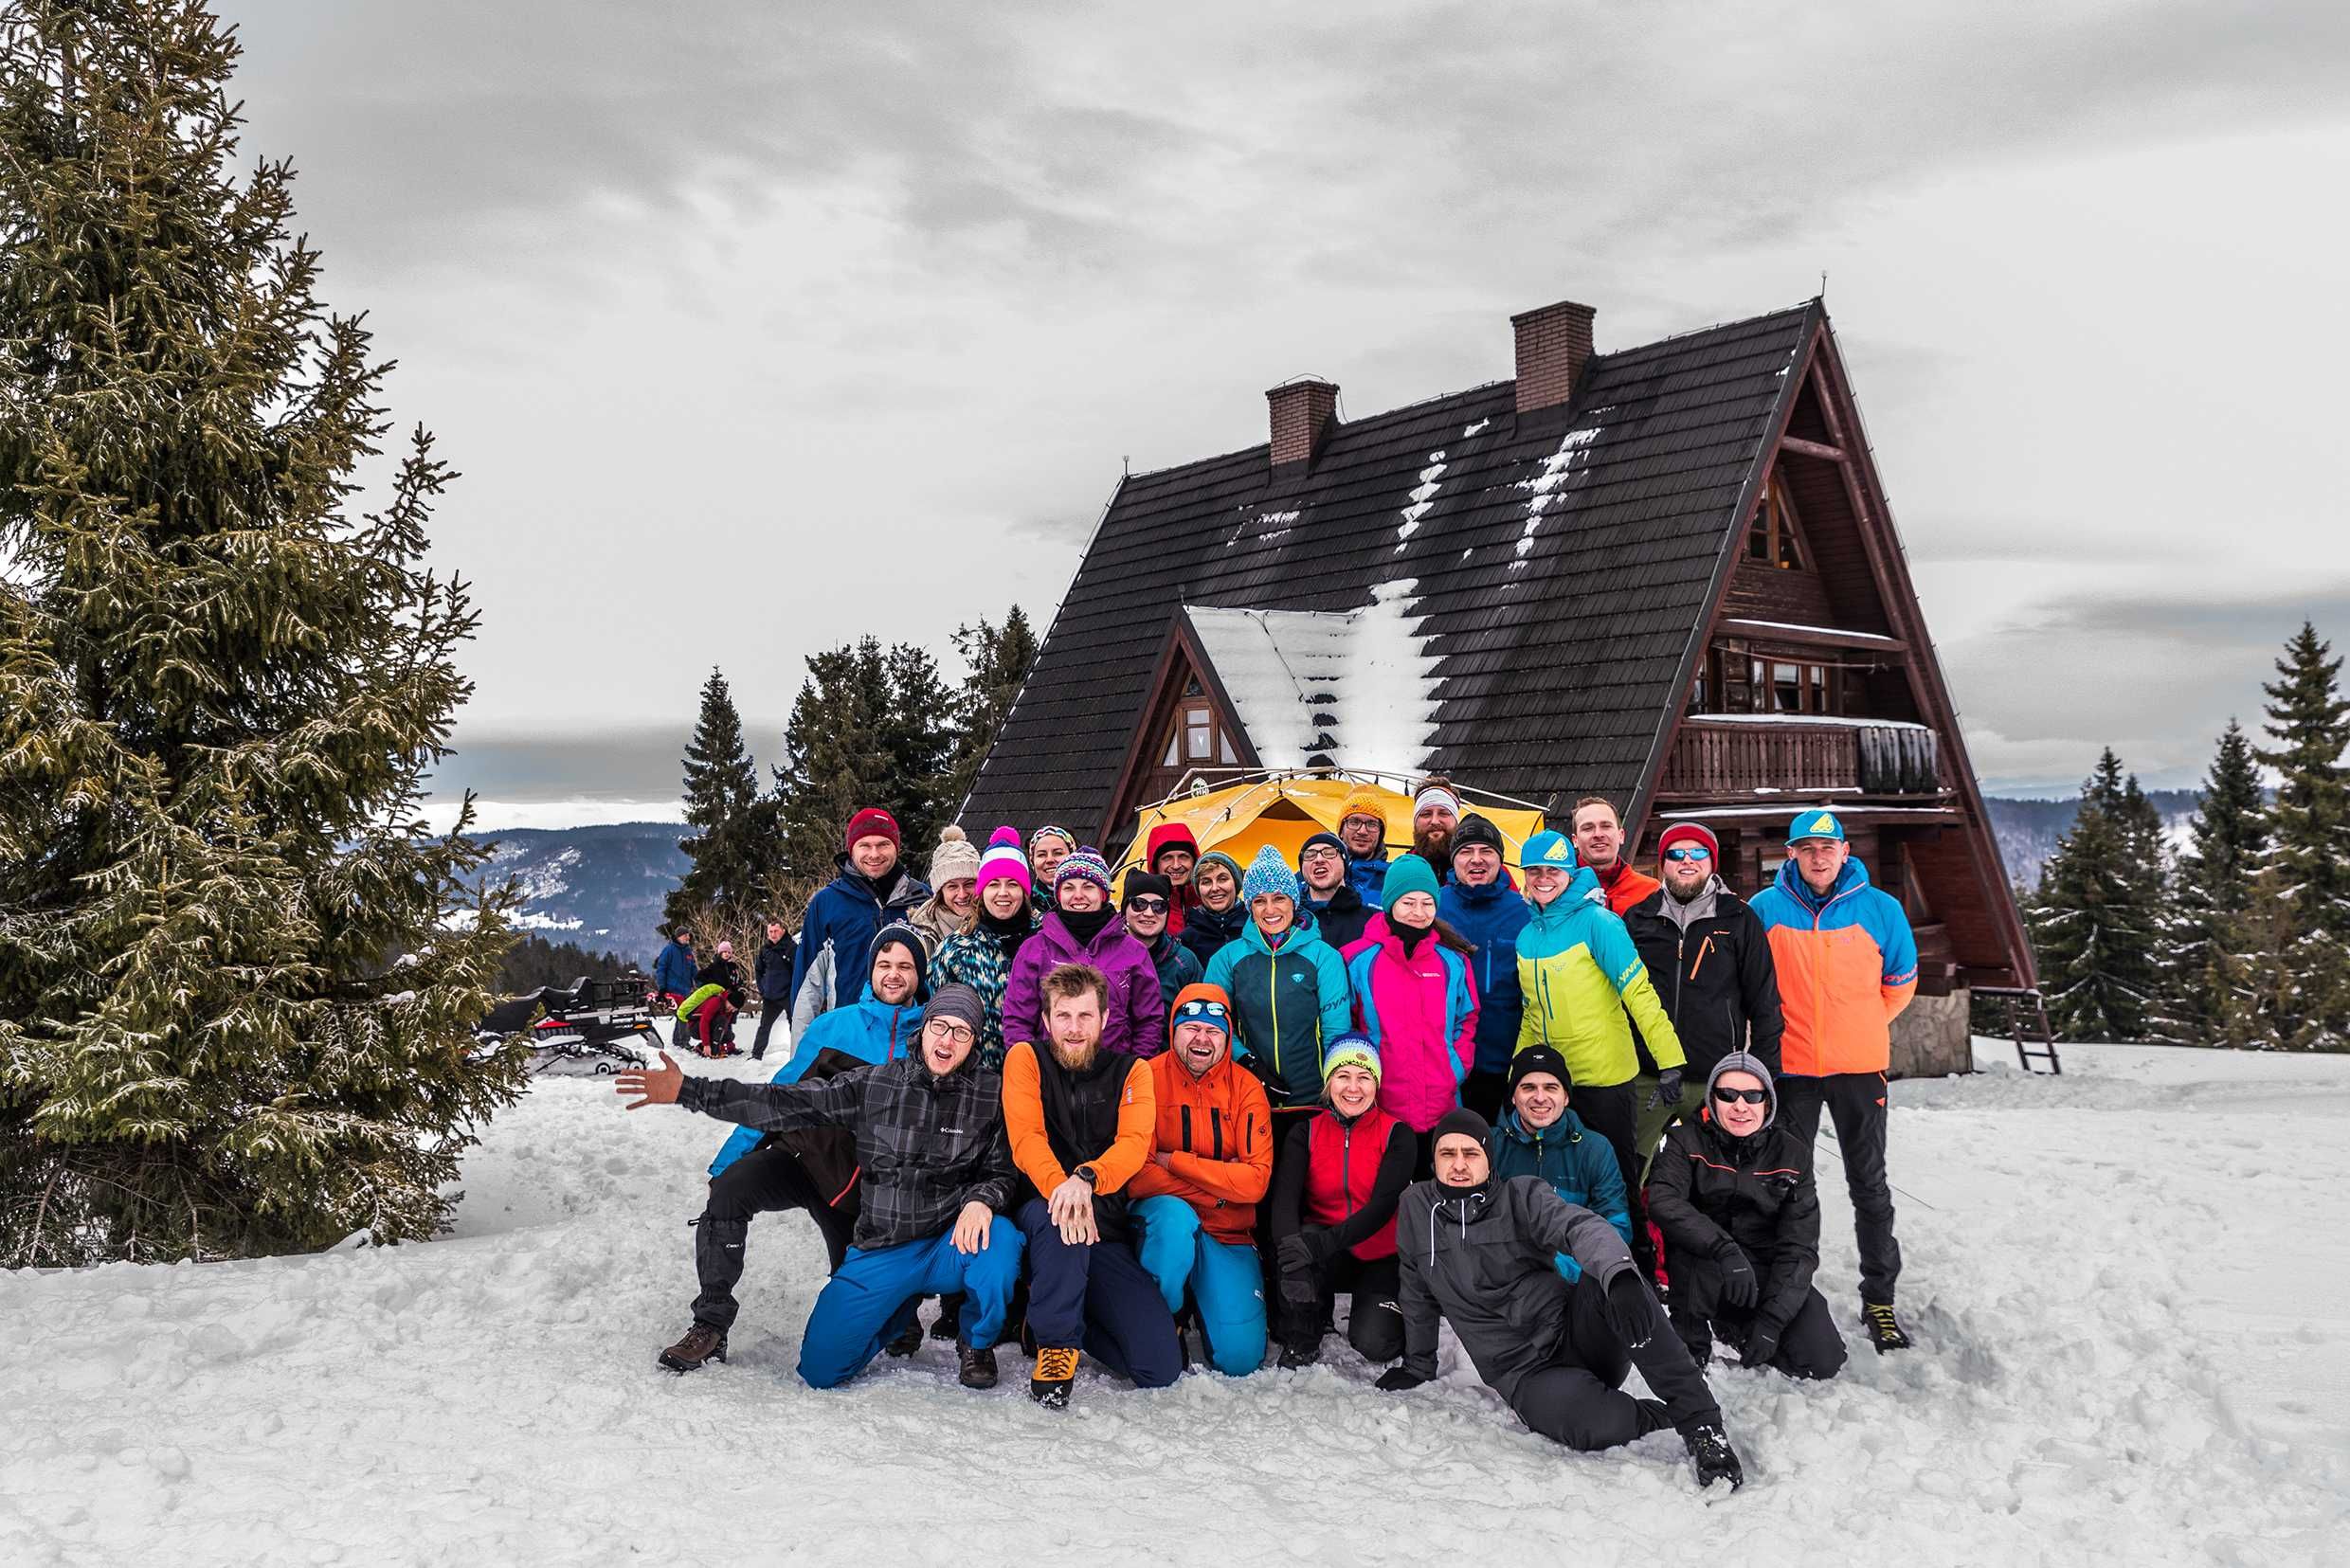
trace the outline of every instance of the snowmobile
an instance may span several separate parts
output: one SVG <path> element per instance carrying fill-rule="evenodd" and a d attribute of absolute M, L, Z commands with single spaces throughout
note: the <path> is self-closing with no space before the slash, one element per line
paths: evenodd
<path fill-rule="evenodd" d="M 533 1047 L 532 1075 L 610 1075 L 624 1068 L 649 1065 L 651 1055 L 645 1045 L 658 1046 L 660 1038 L 651 1004 L 651 982 L 635 973 L 608 980 L 582 977 L 568 987 L 548 987 L 503 1002 L 485 1018 L 476 1033 L 486 1040 L 501 1040 L 516 1034 L 528 1034 Z"/>

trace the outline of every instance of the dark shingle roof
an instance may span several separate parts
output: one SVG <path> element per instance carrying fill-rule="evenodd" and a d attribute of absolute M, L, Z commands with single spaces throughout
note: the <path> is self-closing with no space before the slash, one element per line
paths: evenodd
<path fill-rule="evenodd" d="M 1276 489 L 1265 445 L 1125 480 L 1112 503 L 963 816 L 967 823 L 1065 821 L 1083 835 L 1100 823 L 1177 605 L 1351 611 L 1369 604 L 1372 586 L 1408 576 L 1440 680 L 1438 720 L 1427 766 L 1463 784 L 1560 807 L 1584 792 L 1629 798 L 1648 762 L 1732 528 L 1818 310 L 1809 305 L 1592 358 L 1569 407 L 1516 414 L 1513 383 L 1497 383 L 1335 427 L 1304 479 Z M 1407 538 L 1398 535 L 1422 474 L 1440 460 L 1428 508 Z"/>

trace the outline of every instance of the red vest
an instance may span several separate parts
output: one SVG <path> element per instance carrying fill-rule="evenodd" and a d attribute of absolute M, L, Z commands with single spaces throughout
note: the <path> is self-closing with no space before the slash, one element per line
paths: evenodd
<path fill-rule="evenodd" d="M 1349 1126 L 1327 1109 L 1313 1118 L 1310 1129 L 1310 1158 L 1305 1199 L 1306 1216 L 1312 1223 L 1325 1227 L 1334 1226 L 1361 1208 L 1372 1191 L 1396 1118 L 1374 1106 Z M 1396 1223 L 1392 1217 L 1376 1234 L 1349 1250 L 1360 1260 L 1370 1261 L 1397 1254 Z"/>

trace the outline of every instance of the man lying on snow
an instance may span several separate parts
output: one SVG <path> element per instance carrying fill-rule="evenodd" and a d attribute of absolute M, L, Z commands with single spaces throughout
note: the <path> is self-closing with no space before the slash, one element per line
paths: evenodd
<path fill-rule="evenodd" d="M 813 1388 L 836 1387 L 860 1372 L 900 1330 L 919 1296 L 961 1293 L 965 1298 L 959 1341 L 962 1383 L 970 1388 L 991 1388 L 997 1376 L 993 1353 L 1020 1270 L 1022 1239 L 1003 1214 L 1015 1182 L 997 1075 L 981 1072 L 971 1058 L 985 1013 L 976 992 L 949 984 L 923 1010 L 918 1053 L 813 1084 L 759 1084 L 686 1077 L 664 1052 L 660 1067 L 623 1072 L 615 1082 L 629 1109 L 670 1103 L 763 1132 L 833 1126 L 853 1131 L 863 1193 L 852 1247 L 815 1303 L 803 1337 L 798 1374 Z M 701 1320 L 697 1321 L 662 1362 L 683 1372 L 726 1356 L 726 1328 Z"/>
<path fill-rule="evenodd" d="M 1734 1488 L 1743 1484 L 1741 1466 L 1723 1431 L 1720 1409 L 1637 1270 L 1620 1235 L 1605 1218 L 1565 1202 L 1538 1176 L 1494 1179 L 1485 1144 L 1491 1130 L 1474 1112 L 1457 1108 L 1435 1127 L 1435 1179 L 1408 1188 L 1399 1210 L 1400 1307 L 1405 1328 L 1404 1360 L 1378 1380 L 1383 1391 L 1411 1390 L 1436 1377 L 1438 1318 L 1449 1320 L 1479 1377 L 1535 1432 L 1583 1451 L 1617 1446 L 1669 1425 L 1678 1429 L 1694 1462 L 1701 1487 L 1726 1478 Z M 1635 1363 L 1658 1399 L 1636 1399 L 1619 1387 Z M 1559 1265 L 1564 1258 L 1578 1266 L 1571 1287 Z"/>

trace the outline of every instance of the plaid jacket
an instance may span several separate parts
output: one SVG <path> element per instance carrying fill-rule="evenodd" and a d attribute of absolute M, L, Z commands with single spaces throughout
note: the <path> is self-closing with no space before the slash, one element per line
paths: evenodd
<path fill-rule="evenodd" d="M 978 1070 L 974 1054 L 953 1072 L 939 1078 L 915 1054 L 813 1083 L 766 1084 L 688 1077 L 678 1103 L 685 1108 L 766 1132 L 833 1126 L 853 1130 L 860 1171 L 861 1205 L 852 1239 L 859 1250 L 872 1251 L 932 1238 L 949 1229 L 965 1203 L 977 1201 L 1001 1214 L 1007 1209 L 1016 1179 L 1001 1108 L 1001 1080 L 996 1073 Z"/>

